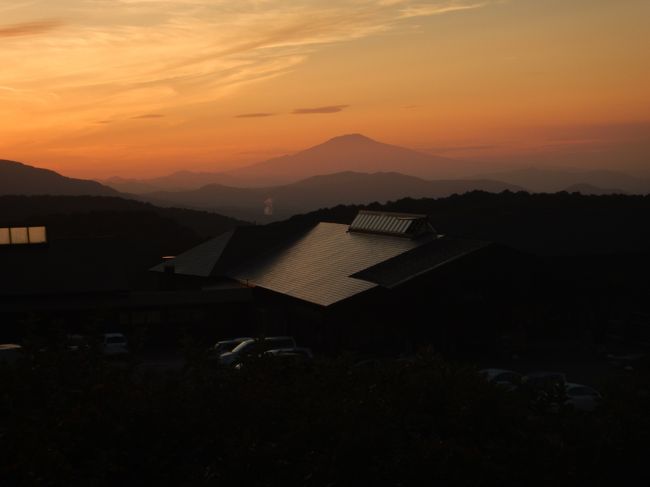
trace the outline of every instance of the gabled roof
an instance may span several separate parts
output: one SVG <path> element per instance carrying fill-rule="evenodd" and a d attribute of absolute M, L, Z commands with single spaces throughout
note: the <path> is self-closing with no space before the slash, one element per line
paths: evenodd
<path fill-rule="evenodd" d="M 440 237 L 401 255 L 389 260 L 381 262 L 354 274 L 350 277 L 369 281 L 386 288 L 393 288 L 448 263 L 491 245 L 489 242 L 445 237 Z"/>
<path fill-rule="evenodd" d="M 320 223 L 299 239 L 286 246 L 228 272 L 227 276 L 249 284 L 261 287 L 299 299 L 324 306 L 328 306 L 377 286 L 378 284 L 350 276 L 356 273 L 419 247 L 435 238 L 431 236 L 416 240 L 388 236 L 349 232 L 347 225 L 331 223 Z"/>
<path fill-rule="evenodd" d="M 175 257 L 173 260 L 174 269 L 176 274 L 191 275 L 205 277 L 212 275 L 214 269 L 233 236 L 235 231 L 231 230 L 218 237 L 209 240 Z M 162 273 L 167 262 L 156 265 L 150 270 Z"/>
<path fill-rule="evenodd" d="M 329 306 L 379 286 L 391 288 L 487 245 L 487 243 L 438 236 L 426 216 L 420 215 L 360 212 L 352 225 L 322 222 L 314 226 L 304 227 L 264 226 L 241 227 L 189 250 L 174 259 L 175 273 L 188 275 L 226 277 L 254 287 L 258 287 L 322 306 Z M 165 264 L 160 264 L 151 270 L 163 272 Z"/>
<path fill-rule="evenodd" d="M 166 265 L 173 265 L 176 274 L 204 277 L 225 275 L 225 271 L 239 264 L 243 261 L 256 258 L 279 246 L 285 245 L 302 235 L 306 228 L 302 226 L 287 231 L 270 225 L 262 226 L 249 225 L 238 227 L 188 250 L 168 261 L 159 264 L 151 268 L 150 271 L 164 272 Z"/>

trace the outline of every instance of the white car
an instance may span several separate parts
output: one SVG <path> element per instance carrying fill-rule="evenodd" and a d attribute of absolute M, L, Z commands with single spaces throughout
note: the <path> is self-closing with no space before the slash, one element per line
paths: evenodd
<path fill-rule="evenodd" d="M 577 410 L 590 412 L 595 410 L 599 405 L 602 399 L 601 393 L 590 387 L 585 385 L 573 383 L 566 383 L 566 394 L 567 398 L 564 405 L 572 406 Z"/>
<path fill-rule="evenodd" d="M 214 357 L 219 358 L 223 354 L 228 352 L 232 352 L 238 345 L 253 338 L 249 337 L 238 337 L 240 338 L 235 338 L 218 342 L 208 350 L 208 353 L 211 358 Z"/>
<path fill-rule="evenodd" d="M 121 333 L 106 333 L 103 337 L 102 348 L 104 355 L 111 356 L 129 354 L 128 343 L 126 337 Z"/>
<path fill-rule="evenodd" d="M 261 339 L 251 339 L 243 341 L 230 352 L 226 352 L 219 357 L 219 362 L 221 365 L 234 366 L 247 357 L 254 355 L 260 355 L 267 351 L 275 349 L 296 348 L 296 343 L 293 337 L 282 336 L 280 337 L 268 337 Z"/>

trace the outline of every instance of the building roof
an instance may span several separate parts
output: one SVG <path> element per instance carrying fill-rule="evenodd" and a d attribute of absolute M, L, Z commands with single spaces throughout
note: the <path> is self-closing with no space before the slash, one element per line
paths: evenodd
<path fill-rule="evenodd" d="M 238 227 L 219 236 L 205 242 L 167 261 L 154 266 L 150 270 L 158 272 L 164 272 L 166 266 L 173 265 L 176 274 L 204 277 L 225 275 L 225 271 L 245 260 L 256 258 L 272 249 L 289 243 L 303 234 L 305 229 L 313 226 L 301 226 L 287 230 L 273 225 L 259 226 L 250 225 Z"/>
<path fill-rule="evenodd" d="M 381 212 L 361 210 L 357 215 L 352 223 L 349 227 L 349 232 L 367 233 L 398 236 L 410 238 L 416 238 L 426 234 L 436 234 L 426 215 L 416 214 L 408 214 Z"/>
<path fill-rule="evenodd" d="M 457 259 L 491 245 L 489 242 L 445 237 L 440 237 L 401 255 L 389 260 L 381 262 L 354 274 L 351 277 L 368 281 L 387 288 L 395 287 Z"/>
<path fill-rule="evenodd" d="M 331 223 L 320 223 L 293 243 L 243 265 L 227 273 L 229 277 L 296 298 L 323 306 L 328 306 L 375 287 L 376 283 L 350 276 L 356 273 L 414 249 L 432 240 L 436 236 L 431 236 L 416 240 L 391 236 L 349 232 L 347 225 Z"/>
<path fill-rule="evenodd" d="M 175 257 L 169 261 L 154 266 L 151 270 L 159 272 L 163 272 L 166 265 L 173 265 L 175 274 L 192 275 L 202 277 L 207 277 L 213 274 L 214 269 L 222 257 L 222 255 L 229 244 L 235 232 L 231 230 L 218 237 L 209 240 Z"/>
<path fill-rule="evenodd" d="M 241 227 L 196 247 L 174 258 L 174 273 L 202 276 L 218 276 L 233 279 L 250 286 L 258 287 L 322 306 L 329 306 L 379 286 L 391 288 L 487 245 L 487 243 L 438 236 L 426 216 L 362 211 L 351 225 L 322 222 L 314 226 L 287 229 L 283 226 Z M 165 266 L 165 262 L 151 269 L 162 273 Z"/>

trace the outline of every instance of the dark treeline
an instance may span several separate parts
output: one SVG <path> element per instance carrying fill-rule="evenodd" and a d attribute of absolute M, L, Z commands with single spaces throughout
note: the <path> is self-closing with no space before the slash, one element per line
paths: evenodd
<path fill-rule="evenodd" d="M 354 366 L 344 358 L 302 366 L 263 361 L 246 363 L 241 370 L 216 369 L 194 352 L 185 370 L 156 376 L 133 364 L 123 367 L 106 364 L 92 355 L 47 353 L 11 367 L 0 367 L 0 477 L 5 485 L 115 485 L 119 483 L 157 485 L 424 485 L 473 486 L 620 485 L 649 476 L 643 465 L 650 435 L 648 392 L 650 373 L 646 365 L 623 379 L 614 378 L 601 386 L 606 398 L 598 412 L 587 414 L 563 408 L 551 413 L 543 402 L 534 401 L 524 392 L 510 394 L 482 380 L 472 368 L 451 364 L 426 353 L 412 362 L 387 361 Z"/>
<path fill-rule="evenodd" d="M 273 225 L 299 225 L 309 222 L 326 221 L 342 223 L 350 223 L 360 209 L 384 211 L 427 214 L 439 232 L 453 236 L 485 240 L 507 245 L 523 251 L 544 255 L 602 254 L 624 252 L 650 252 L 650 226 L 645 222 L 650 221 L 650 196 L 617 195 L 587 196 L 576 193 L 532 194 L 521 192 L 515 193 L 507 191 L 498 194 L 476 191 L 437 199 L 415 199 L 407 198 L 384 204 L 377 203 L 361 206 L 338 206 L 297 216 Z"/>
<path fill-rule="evenodd" d="M 585 196 L 575 193 L 536 194 L 504 192 L 497 194 L 477 191 L 438 199 L 404 199 L 384 204 L 338 206 L 301 215 L 271 225 L 279 227 L 300 226 L 321 221 L 350 223 L 360 209 L 429 214 L 432 222 L 441 233 L 461 237 L 480 239 L 504 244 L 520 250 L 541 255 L 607 254 L 623 252 L 645 252 L 650 250 L 650 225 L 645 224 L 650 218 L 650 196 L 615 195 L 599 196 Z M 170 241 L 191 233 L 199 240 L 215 236 L 243 222 L 210 212 L 173 208 L 160 208 L 153 205 L 132 200 L 110 197 L 62 196 L 0 196 L 0 222 L 4 225 L 32 223 L 49 224 L 51 236 L 92 236 L 128 234 L 157 237 L 165 235 Z"/>
<path fill-rule="evenodd" d="M 609 195 L 605 196 L 586 196 L 574 193 L 537 194 L 505 192 L 496 194 L 478 191 L 439 199 L 404 199 L 384 204 L 374 203 L 363 206 L 339 206 L 302 215 L 271 225 L 280 229 L 306 226 L 318 221 L 350 223 L 360 209 L 427 214 L 438 231 L 446 235 L 491 241 L 523 252 L 528 258 L 519 271 L 530 282 L 525 298 L 514 305 L 522 307 L 529 327 L 537 327 L 543 336 L 551 337 L 581 336 L 586 333 L 602 342 L 608 334 L 624 336 L 633 342 L 648 340 L 648 333 L 631 324 L 638 314 L 649 315 L 650 291 L 650 232 L 650 196 Z"/>
<path fill-rule="evenodd" d="M 374 203 L 362 206 L 338 206 L 313 212 L 269 225 L 277 232 L 286 232 L 321 221 L 350 223 L 360 208 L 390 211 L 428 214 L 438 231 L 451 236 L 481 239 L 502 244 L 536 256 L 544 280 L 555 289 L 558 281 L 577 280 L 580 287 L 598 288 L 604 293 L 631 293 L 635 296 L 647 293 L 647 276 L 650 270 L 650 196 L 586 196 L 566 193 L 546 194 L 473 192 L 439 199 L 404 199 L 384 204 Z M 171 208 L 160 208 L 150 204 L 113 197 L 57 196 L 1 196 L 0 201 L 0 225 L 46 224 L 51 238 L 112 236 L 125 241 L 131 250 L 128 258 L 133 270 L 142 271 L 160 261 L 161 255 L 176 255 L 243 222 L 210 212 Z"/>
<path fill-rule="evenodd" d="M 129 260 L 134 268 L 142 270 L 159 262 L 162 255 L 174 255 L 246 222 L 208 212 L 174 208 L 160 208 L 147 203 L 113 197 L 91 196 L 0 196 L 0 226 L 47 225 L 49 239 L 111 237 L 122 241 L 130 250 Z"/>

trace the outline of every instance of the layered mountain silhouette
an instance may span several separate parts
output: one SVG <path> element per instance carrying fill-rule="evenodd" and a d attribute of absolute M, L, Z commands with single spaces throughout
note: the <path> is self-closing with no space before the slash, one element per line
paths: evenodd
<path fill-rule="evenodd" d="M 347 172 L 373 173 L 380 172 L 393 172 L 428 179 L 453 179 L 470 172 L 467 163 L 460 161 L 432 155 L 397 146 L 381 143 L 360 134 L 350 134 L 333 138 L 323 143 L 294 154 L 277 157 L 242 168 L 220 173 L 181 171 L 162 177 L 142 180 L 114 178 L 103 181 L 108 185 L 120 191 L 140 194 L 148 192 L 154 189 L 172 191 L 195 189 L 207 184 L 219 184 L 234 187 L 262 187 L 288 184 L 315 176 Z M 471 164 L 474 172 L 478 172 L 477 168 Z"/>
<path fill-rule="evenodd" d="M 0 195 L 7 194 L 13 194 L 34 195 L 38 194 L 61 195 L 81 195 L 114 196 L 120 195 L 116 190 L 95 181 L 71 178 L 66 177 L 56 172 L 31 166 L 18 162 L 6 160 L 0 160 Z"/>
<path fill-rule="evenodd" d="M 486 165 L 432 155 L 397 146 L 379 142 L 360 134 L 350 134 L 336 137 L 313 147 L 292 154 L 274 158 L 245 167 L 225 172 L 203 172 L 179 171 L 166 176 L 147 179 L 134 179 L 112 178 L 103 182 L 121 192 L 143 194 L 158 191 L 182 191 L 198 189 L 208 183 L 239 188 L 263 188 L 294 183 L 314 176 L 350 172 L 366 173 L 391 172 L 431 180 L 467 179 L 501 181 L 534 192 L 559 192 L 576 185 L 588 185 L 597 188 L 612 188 L 629 193 L 650 193 L 650 182 L 616 171 L 592 170 L 588 171 L 532 167 L 500 172 L 486 172 Z"/>
<path fill-rule="evenodd" d="M 173 192 L 156 192 L 140 196 L 144 199 L 158 205 L 171 205 L 189 208 L 208 209 L 239 218 L 257 221 L 263 221 L 281 219 L 296 214 L 341 204 L 363 204 L 373 202 L 384 202 L 405 197 L 419 198 L 424 197 L 443 197 L 456 193 L 460 194 L 474 190 L 494 192 L 524 190 L 518 186 L 490 180 L 442 180 L 430 181 L 393 172 L 381 172 L 371 174 L 347 171 L 335 174 L 316 176 L 291 184 L 260 188 L 236 188 L 223 185 L 207 185 L 197 190 Z"/>
<path fill-rule="evenodd" d="M 197 189 L 208 184 L 220 184 L 237 187 L 247 187 L 251 182 L 253 186 L 256 181 L 248 181 L 244 178 L 238 178 L 224 173 L 212 172 L 197 172 L 183 170 L 185 171 L 178 171 L 168 175 L 154 178 L 144 179 L 140 179 L 113 177 L 101 182 L 106 185 L 111 187 L 120 192 L 136 194 L 142 194 L 157 191 L 179 191 Z"/>

